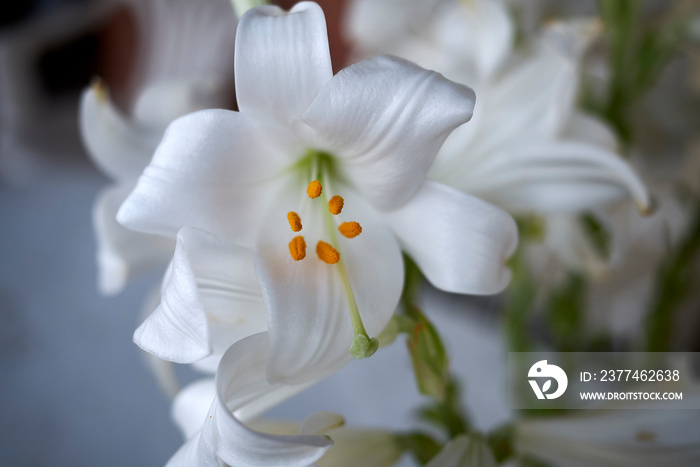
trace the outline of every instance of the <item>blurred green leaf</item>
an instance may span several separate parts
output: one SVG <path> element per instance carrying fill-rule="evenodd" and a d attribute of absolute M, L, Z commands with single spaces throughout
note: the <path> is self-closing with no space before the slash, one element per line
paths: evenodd
<path fill-rule="evenodd" d="M 570 274 L 566 281 L 563 285 L 552 292 L 547 303 L 546 314 L 549 329 L 556 344 L 555 348 L 559 351 L 565 352 L 582 351 L 582 345 L 585 341 L 585 336 L 582 330 L 585 305 L 586 279 L 580 274 Z"/>

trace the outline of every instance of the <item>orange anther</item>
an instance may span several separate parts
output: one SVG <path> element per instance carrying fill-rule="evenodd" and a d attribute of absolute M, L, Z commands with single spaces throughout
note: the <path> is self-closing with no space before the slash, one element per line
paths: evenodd
<path fill-rule="evenodd" d="M 344 236 L 348 238 L 354 238 L 362 233 L 362 228 L 359 223 L 355 222 L 345 222 L 340 224 L 338 228 L 339 232 Z"/>
<path fill-rule="evenodd" d="M 302 225 L 300 217 L 297 213 L 291 211 L 287 214 L 287 218 L 291 228 L 293 232 L 298 232 L 302 229 Z"/>
<path fill-rule="evenodd" d="M 319 258 L 323 261 L 329 264 L 334 264 L 339 261 L 340 255 L 337 250 L 327 243 L 323 241 L 318 241 L 316 248 L 316 252 Z"/>
<path fill-rule="evenodd" d="M 344 200 L 341 196 L 335 195 L 330 199 L 328 203 L 329 207 L 329 211 L 334 215 L 340 214 L 344 206 Z"/>
<path fill-rule="evenodd" d="M 295 261 L 298 261 L 304 259 L 306 255 L 306 244 L 303 236 L 300 235 L 293 238 L 289 244 L 289 248 L 290 254 Z"/>
<path fill-rule="evenodd" d="M 322 192 L 322 187 L 321 183 L 317 180 L 313 180 L 315 181 L 310 182 L 307 188 L 307 193 L 310 198 L 316 198 L 320 196 Z"/>

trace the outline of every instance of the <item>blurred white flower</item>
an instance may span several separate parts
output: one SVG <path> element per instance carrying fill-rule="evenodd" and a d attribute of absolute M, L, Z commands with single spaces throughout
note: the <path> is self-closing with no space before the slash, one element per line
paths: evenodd
<path fill-rule="evenodd" d="M 599 219 L 604 221 L 607 229 L 615 234 L 611 237 L 610 259 L 605 280 L 590 282 L 587 297 L 587 313 L 592 327 L 610 331 L 615 335 L 633 340 L 642 338 L 640 331 L 644 326 L 645 318 L 656 296 L 660 269 L 685 238 L 692 221 L 692 205 L 682 189 L 682 180 L 691 172 L 692 158 L 688 157 L 688 164 L 682 169 L 673 170 L 671 176 L 658 176 L 664 171 L 655 164 L 636 163 L 637 169 L 643 176 L 654 193 L 655 211 L 654 216 L 640 217 L 627 203 L 617 203 L 597 212 Z M 685 313 L 685 325 L 674 333 L 680 342 L 686 337 L 692 340 L 697 321 L 697 299 L 692 300 L 692 289 L 689 296 L 678 304 L 679 315 Z"/>
<path fill-rule="evenodd" d="M 156 267 L 165 267 L 172 254 L 174 246 L 172 240 L 159 236 L 136 233 L 124 228 L 116 222 L 117 209 L 136 184 L 138 176 L 148 164 L 168 124 L 179 116 L 201 109 L 227 106 L 232 90 L 233 48 L 236 20 L 230 5 L 226 0 L 211 0 L 195 3 L 185 0 L 158 0 L 149 2 L 130 1 L 138 21 L 142 49 L 136 63 L 136 84 L 132 104 L 126 116 L 111 103 L 105 85 L 98 81 L 83 92 L 80 111 L 80 130 L 87 150 L 95 163 L 114 183 L 100 194 L 94 205 L 93 217 L 98 246 L 99 288 L 105 294 L 118 293 L 133 274 Z"/>
<path fill-rule="evenodd" d="M 576 105 L 582 56 L 600 29 L 598 22 L 585 20 L 550 24 L 536 41 L 522 51 L 512 49 L 513 26 L 504 2 L 493 0 L 462 2 L 443 0 L 432 14 L 419 16 L 420 9 L 411 2 L 403 7 L 415 13 L 414 21 L 423 21 L 412 28 L 404 28 L 405 47 L 397 49 L 398 38 L 386 45 L 390 50 L 459 82 L 471 84 L 479 95 L 472 122 L 454 131 L 446 141 L 430 171 L 429 177 L 492 202 L 514 213 L 533 213 L 551 217 L 551 224 L 545 229 L 547 250 L 562 254 L 560 261 L 577 269 L 591 268 L 594 273 L 602 266 L 589 247 L 582 244 L 586 239 L 573 215 L 630 195 L 643 213 L 650 209 L 650 197 L 644 185 L 627 163 L 615 153 L 615 139 L 610 130 L 597 120 L 577 110 Z M 367 2 L 359 1 L 350 28 L 361 41 L 370 34 L 358 26 L 365 17 L 356 12 L 368 8 Z M 393 2 L 381 0 L 373 3 L 385 5 L 385 20 L 390 21 L 388 8 Z M 373 43 L 364 47 L 382 51 L 381 44 Z M 413 32 L 427 30 L 428 34 Z"/>
<path fill-rule="evenodd" d="M 692 411 L 677 409 L 648 409 L 648 401 L 628 408 L 616 408 L 613 404 L 575 416 L 523 419 L 516 422 L 515 447 L 520 454 L 529 454 L 558 466 L 575 467 L 653 467 L 662 465 L 691 467 L 700 463 L 700 419 Z M 685 404 L 697 403 L 700 394 L 696 388 L 682 393 Z"/>
<path fill-rule="evenodd" d="M 323 11 L 315 4 L 303 1 L 286 14 L 276 7 L 260 7 L 247 12 L 238 25 L 235 59 L 236 85 L 240 112 L 207 109 L 173 121 L 134 191 L 119 210 L 118 220 L 130 228 L 173 237 L 186 225 L 211 233 L 209 244 L 217 243 L 218 265 L 197 256 L 203 248 L 187 239 L 205 234 L 189 229 L 180 235 L 181 255 L 191 266 L 174 264 L 162 304 L 135 334 L 137 344 L 156 355 L 187 364 L 213 352 L 206 319 L 211 305 L 200 291 L 208 287 L 221 309 L 241 309 L 257 291 L 241 287 L 230 277 L 244 249 L 233 245 L 252 248 L 258 280 L 267 310 L 270 339 L 269 381 L 293 383 L 318 379 L 335 371 L 349 360 L 348 346 L 357 358 L 369 356 L 377 349 L 374 338 L 388 322 L 400 297 L 403 281 L 402 247 L 437 287 L 453 292 L 482 294 L 499 292 L 508 282 L 509 272 L 503 263 L 516 247 L 517 233 L 513 219 L 499 208 L 440 184 L 425 181 L 425 175 L 443 141 L 454 128 L 469 120 L 474 103 L 474 91 L 402 60 L 383 56 L 361 62 L 332 75 Z M 306 256 L 306 241 L 316 251 Z"/>

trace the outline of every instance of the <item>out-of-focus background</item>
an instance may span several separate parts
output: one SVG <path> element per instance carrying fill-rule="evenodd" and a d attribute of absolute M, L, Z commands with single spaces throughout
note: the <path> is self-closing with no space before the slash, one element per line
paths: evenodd
<path fill-rule="evenodd" d="M 0 4 L 0 293 L 0 466 L 86 466 L 163 465 L 184 440 L 170 418 L 170 400 L 162 393 L 139 348 L 130 341 L 134 330 L 142 318 L 144 298 L 160 279 L 159 273 L 145 274 L 130 282 L 121 294 L 106 298 L 98 292 L 92 214 L 94 198 L 110 181 L 92 165 L 81 142 L 78 127 L 78 105 L 81 91 L 98 75 L 108 84 L 115 103 L 126 107 L 138 80 L 137 71 L 141 44 L 132 2 L 89 0 L 24 0 Z M 416 423 L 411 411 L 423 401 L 417 392 L 402 339 L 367 361 L 354 362 L 337 374 L 273 410 L 272 416 L 300 420 L 313 411 L 330 410 L 345 414 L 349 425 L 378 426 L 405 431 Z M 464 383 L 466 401 L 476 426 L 487 431 L 508 420 L 509 414 L 504 407 L 505 377 L 499 370 L 506 347 L 498 330 L 497 298 L 477 300 L 451 296 L 429 289 L 423 300 L 452 352 L 452 369 Z M 651 103 L 666 127 L 664 150 L 672 147 L 699 122 L 696 107 L 691 113 L 683 101 L 658 99 Z M 340 24 L 348 2 L 330 0 L 321 2 L 327 16 L 335 71 L 348 62 L 348 44 Z M 596 1 L 532 1 L 530 22 L 558 12 L 595 13 Z M 672 61 L 651 93 L 662 93 L 696 64 L 682 57 Z M 697 326 L 689 328 L 684 350 L 698 350 Z M 177 370 L 182 381 L 193 378 L 191 370 Z M 643 143 L 650 149 L 661 144 L 651 137 Z M 295 1 L 281 1 L 280 6 L 290 7 Z"/>

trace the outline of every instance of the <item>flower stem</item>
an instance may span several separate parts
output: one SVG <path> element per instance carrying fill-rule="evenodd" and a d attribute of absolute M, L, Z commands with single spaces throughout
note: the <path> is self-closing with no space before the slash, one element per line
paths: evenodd
<path fill-rule="evenodd" d="M 431 398 L 434 402 L 423 407 L 418 411 L 421 417 L 445 430 L 450 439 L 467 432 L 470 426 L 460 399 L 459 385 L 449 369 L 449 359 L 441 338 L 437 330 L 415 303 L 418 297 L 423 281 L 422 273 L 415 263 L 408 257 L 404 256 L 406 277 L 401 302 L 405 317 L 414 323 L 407 344 L 413 365 L 416 384 L 420 393 Z"/>

